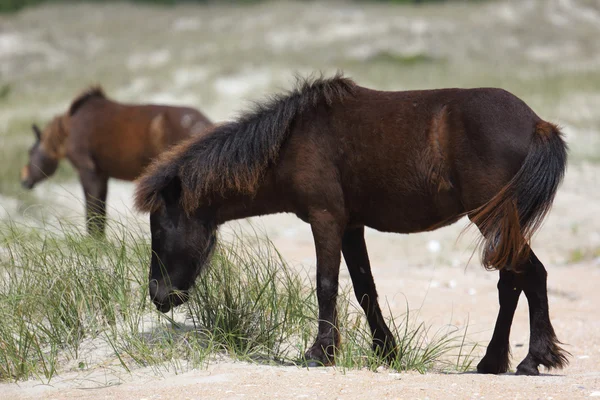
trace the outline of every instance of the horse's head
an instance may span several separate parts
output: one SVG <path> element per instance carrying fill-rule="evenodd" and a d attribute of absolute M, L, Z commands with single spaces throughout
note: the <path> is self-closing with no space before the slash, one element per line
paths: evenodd
<path fill-rule="evenodd" d="M 209 213 L 198 211 L 190 216 L 184 211 L 180 201 L 182 188 L 180 179 L 176 177 L 157 194 L 162 198 L 150 215 L 151 242 L 152 250 L 149 278 L 149 296 L 160 311 L 164 312 L 187 301 L 189 297 L 188 291 L 203 268 L 209 263 L 211 254 L 216 241 L 216 227 Z"/>
<path fill-rule="evenodd" d="M 49 147 L 49 137 L 54 135 L 53 130 L 56 128 L 57 122 L 53 121 L 45 130 L 43 134 L 35 123 L 32 127 L 35 137 L 35 142 L 29 150 L 29 159 L 28 164 L 24 166 L 21 170 L 20 178 L 22 186 L 27 189 L 31 189 L 39 182 L 52 175 L 57 169 L 59 161 L 59 157 L 58 153 Z"/>

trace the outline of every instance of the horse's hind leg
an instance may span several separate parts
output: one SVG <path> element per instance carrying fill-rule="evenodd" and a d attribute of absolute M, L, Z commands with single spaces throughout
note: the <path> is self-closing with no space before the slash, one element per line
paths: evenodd
<path fill-rule="evenodd" d="M 477 372 L 482 373 L 495 374 L 507 372 L 510 364 L 509 358 L 510 354 L 509 335 L 514 315 L 522 289 L 517 276 L 511 271 L 503 269 L 499 273 L 498 290 L 500 308 L 492 338 L 488 346 L 484 357 L 477 366 Z"/>
<path fill-rule="evenodd" d="M 517 367 L 516 375 L 539 375 L 538 365 L 542 365 L 548 368 L 564 368 L 568 363 L 567 352 L 560 347 L 550 320 L 547 292 L 547 273 L 545 267 L 531 250 L 527 267 L 524 271 L 523 282 L 523 290 L 528 300 L 530 320 L 530 336 L 529 351 L 526 357 Z"/>
<path fill-rule="evenodd" d="M 505 268 L 500 271 L 500 279 L 498 285 L 500 309 L 493 335 L 485 355 L 477 367 L 479 373 L 502 373 L 508 371 L 510 350 L 509 343 L 509 337 L 511 325 L 520 294 L 523 290 L 528 300 L 530 319 L 530 343 L 528 355 L 517 367 L 517 375 L 539 375 L 538 366 L 543 365 L 548 368 L 563 368 L 567 363 L 566 352 L 560 347 L 549 318 L 549 312 L 546 281 L 547 273 L 543 265 L 531 250 L 528 261 L 517 269 L 518 273 Z"/>
<path fill-rule="evenodd" d="M 84 190 L 86 202 L 86 222 L 88 234 L 98 237 L 103 237 L 104 235 L 106 220 L 106 203 L 108 183 L 108 178 L 91 171 L 80 171 L 80 180 Z"/>
<path fill-rule="evenodd" d="M 347 229 L 344 234 L 342 241 L 342 251 L 351 277 L 355 295 L 366 315 L 369 326 L 373 336 L 373 350 L 391 361 L 395 360 L 396 352 L 396 344 L 393 336 L 383 318 L 377 298 L 377 294 L 364 238 L 364 226 L 359 228 Z"/>

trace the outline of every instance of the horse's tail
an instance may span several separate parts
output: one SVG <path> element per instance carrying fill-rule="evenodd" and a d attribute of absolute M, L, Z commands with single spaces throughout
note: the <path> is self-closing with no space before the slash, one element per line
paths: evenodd
<path fill-rule="evenodd" d="M 557 126 L 541 120 L 536 125 L 528 153 L 521 167 L 506 186 L 484 205 L 469 213 L 470 220 L 477 225 L 483 235 L 482 262 L 487 269 L 501 269 L 508 266 L 516 270 L 529 256 L 529 240 L 541 225 L 552 204 L 558 187 L 564 175 L 567 158 L 567 147 Z"/>

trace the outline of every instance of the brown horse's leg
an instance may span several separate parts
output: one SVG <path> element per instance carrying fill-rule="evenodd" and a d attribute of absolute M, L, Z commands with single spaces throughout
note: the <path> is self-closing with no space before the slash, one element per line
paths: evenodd
<path fill-rule="evenodd" d="M 545 267 L 531 250 L 528 266 L 524 273 L 523 280 L 523 290 L 528 300 L 530 320 L 530 336 L 529 351 L 526 357 L 517 367 L 516 375 L 539 375 L 538 365 L 542 365 L 548 368 L 562 368 L 568 364 L 567 352 L 560 347 L 549 317 L 549 310 L 547 292 L 547 273 Z"/>
<path fill-rule="evenodd" d="M 315 243 L 317 262 L 317 275 L 316 280 L 319 311 L 318 322 L 318 333 L 315 342 L 305 354 L 305 358 L 309 366 L 328 365 L 334 365 L 334 353 L 339 343 L 339 333 L 337 325 L 337 311 L 336 304 L 338 289 L 339 268 L 341 259 L 341 247 L 343 226 L 327 209 L 310 213 L 309 219 Z"/>
<path fill-rule="evenodd" d="M 496 374 L 507 372 L 510 364 L 509 360 L 510 352 L 509 337 L 514 315 L 522 289 L 518 277 L 511 271 L 505 270 L 501 270 L 498 285 L 498 291 L 500 308 L 492 338 L 488 346 L 484 357 L 477 366 L 477 372 L 482 373 Z"/>
<path fill-rule="evenodd" d="M 97 174 L 94 172 L 84 171 L 80 173 L 80 180 L 84 190 L 86 202 L 86 222 L 88 234 L 97 237 L 104 237 L 105 226 L 106 222 L 106 203 L 108 183 L 108 178 Z"/>
<path fill-rule="evenodd" d="M 342 251 L 351 277 L 355 295 L 366 315 L 369 326 L 373 336 L 373 350 L 377 353 L 392 361 L 396 358 L 396 343 L 394 338 L 383 318 L 377 298 L 376 288 L 372 274 L 365 241 L 364 238 L 364 226 L 359 228 L 347 229 L 343 235 L 342 244 Z"/>

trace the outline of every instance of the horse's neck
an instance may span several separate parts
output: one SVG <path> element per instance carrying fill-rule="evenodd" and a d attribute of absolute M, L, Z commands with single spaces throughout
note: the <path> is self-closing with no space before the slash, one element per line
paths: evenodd
<path fill-rule="evenodd" d="M 50 151 L 55 158 L 60 159 L 64 158 L 66 155 L 67 144 L 66 143 L 69 136 L 68 116 L 62 115 L 56 118 L 58 118 L 51 131 L 49 135 L 45 140 L 47 149 Z"/>
<path fill-rule="evenodd" d="M 215 205 L 216 213 L 216 220 L 218 225 L 228 221 L 256 216 L 259 216 L 284 212 L 289 211 L 286 200 L 282 196 L 278 195 L 274 189 L 274 185 L 264 183 L 259 188 L 256 193 L 244 195 L 236 195 L 221 200 L 221 204 Z M 264 181 L 270 182 L 268 178 Z"/>

